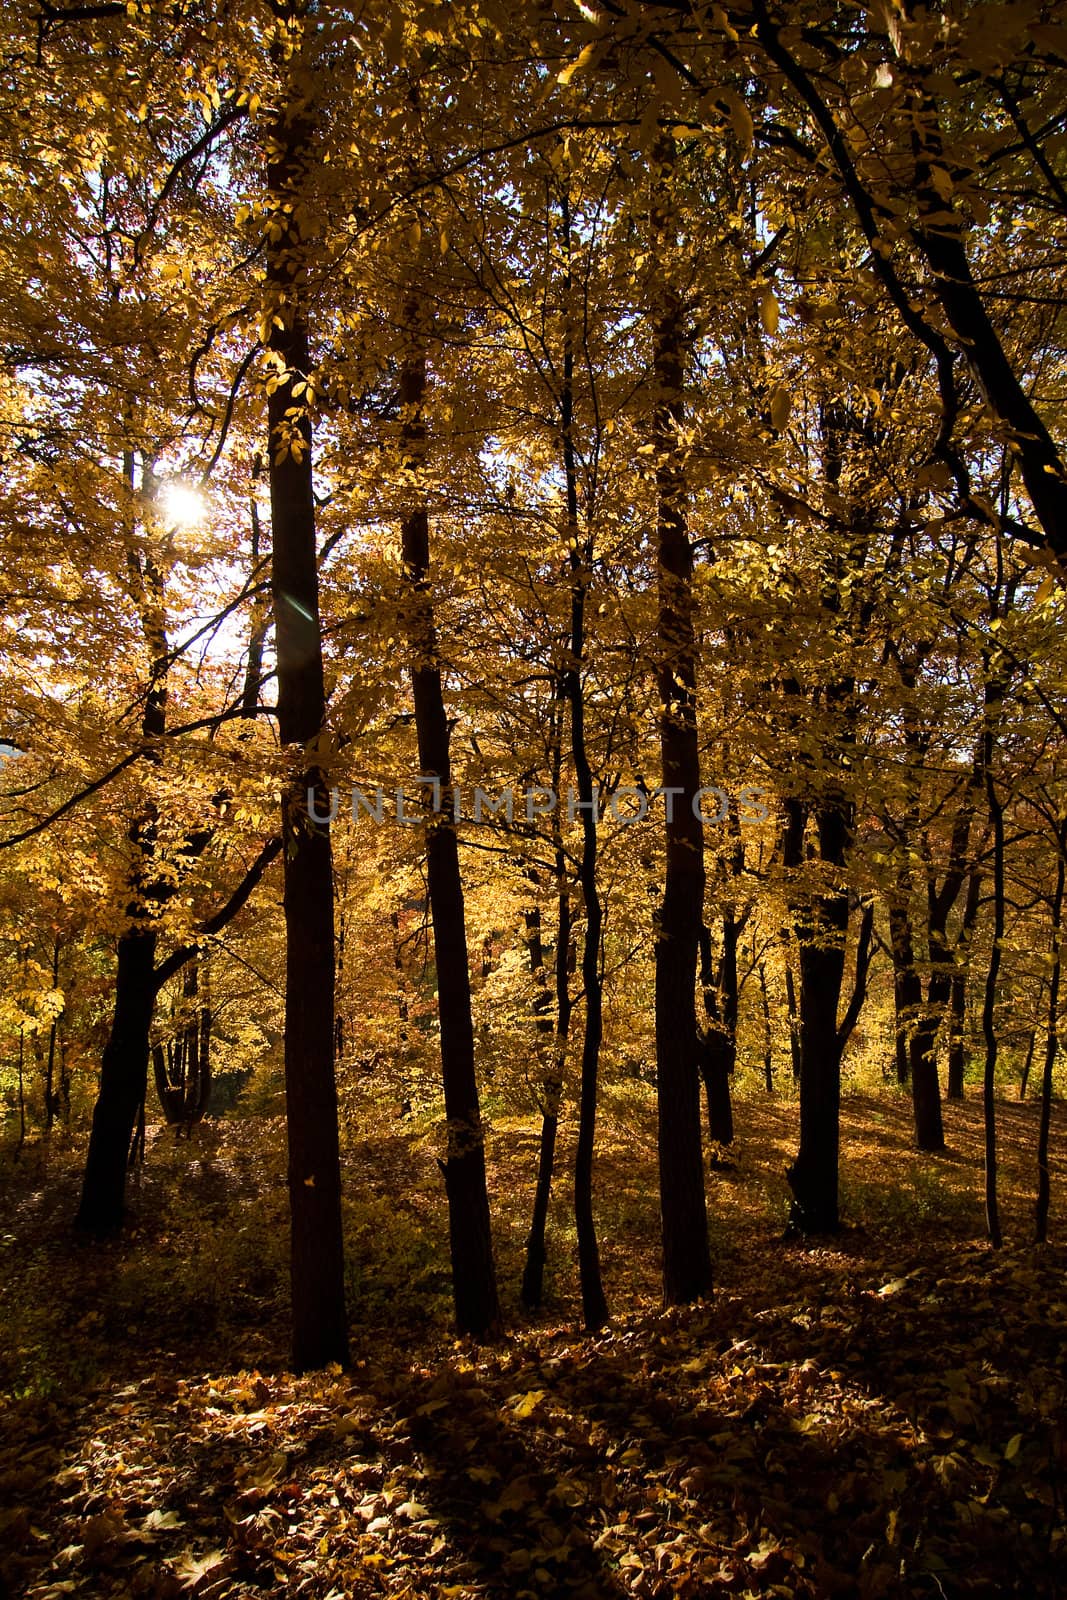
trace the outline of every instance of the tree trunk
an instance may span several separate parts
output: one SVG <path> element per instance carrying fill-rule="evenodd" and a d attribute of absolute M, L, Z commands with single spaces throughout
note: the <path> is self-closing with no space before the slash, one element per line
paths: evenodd
<path fill-rule="evenodd" d="M 437 975 L 442 1071 L 448 1144 L 443 1167 L 448 1207 L 456 1330 L 485 1340 L 497 1337 L 501 1331 L 487 1189 L 484 1140 L 474 1062 L 474 1037 L 464 903 L 452 802 L 449 730 L 443 694 L 429 579 L 429 523 L 426 508 L 420 504 L 403 519 L 402 538 L 403 577 L 407 588 L 407 627 L 412 659 L 411 678 L 421 776 L 433 787 L 433 805 L 427 820 L 426 866 Z M 414 477 L 425 456 L 425 428 L 422 411 L 426 387 L 425 353 L 416 335 L 416 346 L 405 359 L 400 384 L 405 462 Z M 407 311 L 409 328 L 418 328 L 418 309 L 412 304 Z"/>
<path fill-rule="evenodd" d="M 950 1027 L 948 1061 L 948 1099 L 963 1100 L 967 1057 L 966 1028 L 966 1004 L 970 941 L 979 908 L 982 873 L 976 868 L 970 875 L 959 937 L 954 952 L 955 968 L 952 978 L 949 1007 Z"/>
<path fill-rule="evenodd" d="M 773 1035 L 765 963 L 761 961 L 758 966 L 762 1011 L 764 1026 L 764 1053 L 763 1057 L 765 1090 L 769 1094 L 773 1093 L 774 1087 L 773 1064 Z"/>
<path fill-rule="evenodd" d="M 800 1142 L 797 1157 L 786 1174 L 793 1194 L 789 1230 L 806 1235 L 839 1231 L 838 1188 L 840 1080 L 840 1039 L 836 1017 L 843 979 L 849 907 L 847 891 L 837 885 L 852 831 L 845 799 L 830 796 L 820 802 L 816 815 L 821 867 L 833 880 L 794 905 L 800 972 Z M 803 860 L 804 808 L 797 800 L 787 801 L 786 867 L 798 868 Z"/>
<path fill-rule="evenodd" d="M 892 952 L 894 971 L 895 1047 L 897 1081 L 902 1086 L 910 1080 L 910 1038 L 921 1004 L 921 980 L 914 964 L 914 946 L 910 910 L 907 897 L 910 893 L 910 875 L 902 872 L 903 887 L 898 878 L 898 888 L 889 906 L 890 947 Z"/>
<path fill-rule="evenodd" d="M 703 825 L 693 806 L 701 786 L 696 709 L 696 647 L 693 618 L 693 558 L 685 507 L 686 486 L 680 434 L 684 421 L 685 311 L 679 294 L 667 283 L 661 287 L 653 335 L 656 400 L 653 429 L 657 461 L 658 687 L 662 776 L 666 814 L 666 859 L 663 898 L 655 927 L 655 1007 L 659 1171 L 665 1304 L 687 1303 L 711 1293 L 712 1281 L 700 1122 L 700 1052 L 695 991 L 705 883 Z M 669 187 L 674 163 L 673 139 L 666 135 L 655 153 L 660 166 L 652 230 L 665 244 L 671 236 Z"/>
<path fill-rule="evenodd" d="M 937 1041 L 941 1020 L 939 1011 L 934 1014 L 925 1011 L 915 1026 L 909 1045 L 909 1056 L 916 1143 L 920 1150 L 931 1152 L 943 1150 L 945 1146 L 937 1058 Z M 940 985 L 934 992 L 934 981 L 931 977 L 929 1005 L 943 1004 Z"/>
<path fill-rule="evenodd" d="M 155 999 L 154 962 L 157 936 L 151 928 L 133 928 L 119 938 L 112 1027 L 102 1055 L 99 1093 L 94 1109 L 80 1204 L 75 1221 L 77 1227 L 99 1238 L 117 1233 L 123 1222 L 127 1168 L 138 1114 L 146 1093 L 149 1052 L 149 1035 Z"/>
<path fill-rule="evenodd" d="M 713 1147 L 731 1145 L 734 1133 L 730 1083 L 736 1060 L 736 1029 L 738 998 L 737 960 L 737 923 L 731 910 L 723 916 L 723 945 L 717 982 L 712 966 L 710 930 L 704 925 L 700 931 L 700 978 L 705 1010 L 705 1027 L 700 1038 L 700 1071 L 704 1083 L 708 1115 L 709 1136 Z"/>
<path fill-rule="evenodd" d="M 154 964 L 158 937 L 149 904 L 161 897 L 161 885 L 151 881 L 156 839 L 157 811 L 152 801 L 128 830 L 132 858 L 127 928 L 118 941 L 114 1007 L 111 1030 L 102 1055 L 99 1093 L 94 1109 L 76 1227 L 99 1237 L 118 1232 L 124 1216 L 126 1179 L 139 1114 L 146 1096 L 150 1030 L 157 992 Z M 165 735 L 168 657 L 161 577 L 151 560 L 142 556 L 131 531 L 128 548 L 129 573 L 140 605 L 142 629 L 151 660 L 142 724 L 147 761 L 160 760 L 159 745 Z M 124 457 L 125 474 L 132 496 L 134 463 L 131 452 Z M 150 468 L 144 468 L 147 487 L 151 487 Z"/>
<path fill-rule="evenodd" d="M 579 1121 L 574 1174 L 574 1203 L 584 1327 L 593 1332 L 607 1323 L 609 1312 L 603 1288 L 592 1198 L 592 1185 L 600 1055 L 603 1029 L 603 984 L 601 972 L 603 914 L 598 884 L 598 831 L 597 798 L 586 742 L 583 670 L 585 655 L 585 612 L 593 559 L 592 538 L 580 539 L 578 482 L 574 437 L 574 348 L 568 319 L 563 358 L 563 380 L 560 396 L 560 432 L 562 445 L 571 584 L 569 657 L 563 686 L 570 713 L 570 751 L 575 777 L 583 842 L 578 871 L 585 912 L 581 966 L 584 994 L 584 1014 L 579 1099 Z M 562 198 L 562 237 L 565 265 L 564 289 L 569 320 L 572 284 L 570 269 L 571 231 L 569 197 L 565 188 Z"/>
<path fill-rule="evenodd" d="M 790 943 L 787 935 L 783 940 L 784 972 L 789 1032 L 790 1056 L 792 1075 L 795 1083 L 799 1083 L 801 1068 L 800 1018 L 791 959 Z"/>
<path fill-rule="evenodd" d="M 314 130 L 305 106 L 289 115 L 283 107 L 272 128 L 273 154 L 266 171 L 277 237 L 267 248 L 267 302 L 274 319 L 270 341 L 280 380 L 268 398 L 269 472 L 273 543 L 272 574 L 279 737 L 293 764 L 282 803 L 286 953 L 285 1069 L 291 1242 L 292 1359 L 298 1372 L 348 1360 L 341 1205 L 338 1115 L 334 1060 L 334 920 L 332 850 L 328 824 L 311 821 L 309 799 L 318 818 L 328 814 L 328 783 L 316 750 L 325 715 L 312 462 L 312 427 L 305 386 L 310 376 L 309 335 L 303 301 L 307 243 L 300 226 L 308 227 L 304 179 Z"/>
<path fill-rule="evenodd" d="M 56 1113 L 59 1108 L 59 1098 L 55 1090 L 55 1060 L 59 1021 L 58 1013 L 53 1018 L 50 1028 L 45 1078 L 44 1104 L 46 1133 L 51 1133 L 54 1123 Z M 54 940 L 52 972 L 52 984 L 53 992 L 57 991 L 59 986 L 59 969 L 61 944 L 58 938 Z"/>
<path fill-rule="evenodd" d="M 526 914 L 527 946 L 531 970 L 538 985 L 534 1006 L 538 1035 L 556 1036 L 552 1045 L 544 1038 L 541 1048 L 554 1051 L 554 1061 L 547 1066 L 542 1077 L 542 1118 L 534 1199 L 521 1288 L 521 1302 L 529 1310 L 538 1309 L 543 1301 L 543 1286 L 546 1257 L 545 1235 L 553 1175 L 567 1035 L 569 1030 L 570 1002 L 567 962 L 570 934 L 569 899 L 564 888 L 559 894 L 559 921 L 556 957 L 557 1019 L 554 1031 L 549 1011 L 551 999 L 546 980 L 539 908 L 533 907 Z"/>
<path fill-rule="evenodd" d="M 572 945 L 572 916 L 561 822 L 557 806 L 551 813 L 558 912 L 554 978 L 556 1006 L 554 1042 L 543 1047 L 553 1052 L 542 1082 L 543 1103 L 536 1186 L 521 1289 L 521 1303 L 530 1310 L 542 1305 L 546 1247 L 545 1240 L 572 1007 L 570 984 Z M 550 1034 L 554 1031 L 548 1013 L 552 1001 L 544 975 L 540 912 L 536 908 L 527 917 L 529 960 L 540 987 L 535 1003 L 538 1033 Z M 554 793 L 559 794 L 562 760 L 562 725 L 564 710 L 565 683 L 561 675 L 556 682 L 550 719 L 551 786 Z M 536 912 L 536 922 L 529 920 Z"/>
<path fill-rule="evenodd" d="M 1051 903 L 1050 966 L 1046 1040 L 1042 1076 L 1037 1157 L 1037 1194 L 1035 1210 L 1035 1243 L 1046 1242 L 1051 1193 L 1049 1155 L 1049 1144 L 1054 1066 L 1058 1053 L 1058 1015 L 1061 969 L 1061 934 L 1065 887 L 1067 847 L 1067 817 L 1058 821 L 1056 841 L 1058 850 L 1055 886 Z"/>
<path fill-rule="evenodd" d="M 989 1239 L 994 1250 L 1002 1245 L 997 1188 L 998 1179 L 995 1110 L 995 1077 L 998 1049 L 995 1019 L 996 995 L 1005 922 L 1005 894 L 1004 861 L 1005 836 L 1003 807 L 997 792 L 993 764 L 994 742 L 994 714 L 1003 695 L 1002 682 L 986 678 L 985 699 L 983 767 L 987 800 L 993 828 L 993 900 L 994 912 L 991 950 L 985 988 L 982 1021 L 985 1050 L 983 1089 L 986 1221 Z"/>

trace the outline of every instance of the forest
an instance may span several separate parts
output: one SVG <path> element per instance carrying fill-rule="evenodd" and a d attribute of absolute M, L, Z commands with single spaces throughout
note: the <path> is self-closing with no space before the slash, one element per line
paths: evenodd
<path fill-rule="evenodd" d="M 451 1597 L 1054 1597 L 1067 1593 L 1067 1323 L 1062 966 L 1067 865 L 1067 159 L 1067 4 L 1062 0 L 360 0 L 15 0 L 0 15 L 0 1598 Z"/>

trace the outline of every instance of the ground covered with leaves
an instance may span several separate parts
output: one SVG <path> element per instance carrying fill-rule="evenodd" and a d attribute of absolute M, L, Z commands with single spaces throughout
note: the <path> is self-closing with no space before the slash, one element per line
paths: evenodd
<path fill-rule="evenodd" d="M 3 1441 L 0 1447 L 0 1569 L 8 1595 L 49 1596 L 448 1596 L 1057 1596 L 1067 1585 L 1066 1251 L 1029 1246 L 1034 1116 L 1028 1107 L 1003 1108 L 1005 1250 L 995 1255 L 982 1244 L 978 1107 L 951 1108 L 948 1155 L 922 1159 L 908 1149 L 906 1107 L 896 1098 L 847 1102 L 844 1194 L 853 1225 L 828 1247 L 781 1243 L 783 1168 L 796 1108 L 773 1101 L 742 1104 L 736 1161 L 710 1177 L 719 1289 L 710 1305 L 665 1313 L 658 1309 L 651 1109 L 636 1089 L 608 1115 L 598 1177 L 611 1328 L 593 1339 L 578 1333 L 565 1180 L 558 1188 L 551 1301 L 539 1321 L 522 1323 L 513 1304 L 509 1339 L 487 1351 L 448 1338 L 444 1217 L 429 1131 L 367 1128 L 346 1150 L 353 1367 L 297 1379 L 285 1371 L 282 1145 L 276 1124 L 236 1120 L 189 1147 L 158 1135 L 133 1198 L 132 1236 L 108 1246 L 74 1245 L 64 1225 L 75 1195 L 75 1153 L 29 1151 L 5 1172 Z M 513 1300 L 528 1198 L 512 1177 L 533 1127 L 498 1125 L 493 1148 L 501 1277 Z"/>

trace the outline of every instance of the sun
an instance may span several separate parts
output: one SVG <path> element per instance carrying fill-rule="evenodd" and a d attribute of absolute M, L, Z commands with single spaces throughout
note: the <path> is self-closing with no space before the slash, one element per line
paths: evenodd
<path fill-rule="evenodd" d="M 160 496 L 160 510 L 167 523 L 175 529 L 186 530 L 199 526 L 205 519 L 208 509 L 206 497 L 198 487 L 185 482 L 176 481 L 164 486 Z"/>

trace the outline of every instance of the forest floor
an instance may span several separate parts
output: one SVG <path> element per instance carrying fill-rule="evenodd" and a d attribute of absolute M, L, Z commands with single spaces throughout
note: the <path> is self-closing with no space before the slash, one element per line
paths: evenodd
<path fill-rule="evenodd" d="M 499 1117 L 490 1150 L 498 1260 L 510 1334 L 485 1350 L 449 1337 L 446 1217 L 429 1126 L 389 1111 L 346 1133 L 345 1164 L 353 1365 L 297 1379 L 286 1371 L 283 1129 L 273 1119 L 226 1119 L 189 1143 L 150 1129 L 147 1165 L 131 1186 L 131 1229 L 120 1242 L 93 1246 L 71 1240 L 79 1150 L 33 1146 L 0 1167 L 4 1235 L 0 1296 L 0 1595 L 36 1597 L 314 1596 L 333 1600 L 583 1596 L 1056 1596 L 1067 1592 L 1067 1251 L 1064 1247 L 1067 1108 L 1055 1107 L 1052 1246 L 1031 1247 L 1036 1107 L 1000 1106 L 1004 1250 L 984 1244 L 980 1105 L 947 1106 L 948 1153 L 924 1158 L 910 1149 L 909 1104 L 894 1092 L 844 1102 L 842 1204 L 850 1225 L 829 1245 L 784 1244 L 785 1168 L 795 1141 L 796 1105 L 775 1099 L 740 1100 L 734 1166 L 709 1174 L 717 1289 L 710 1304 L 678 1311 L 659 1310 L 653 1112 L 648 1091 L 634 1083 L 607 1093 L 597 1168 L 598 1222 L 612 1325 L 595 1338 L 580 1334 L 566 1178 L 555 1192 L 548 1305 L 539 1319 L 522 1321 L 516 1304 L 536 1137 L 532 1121 Z"/>

